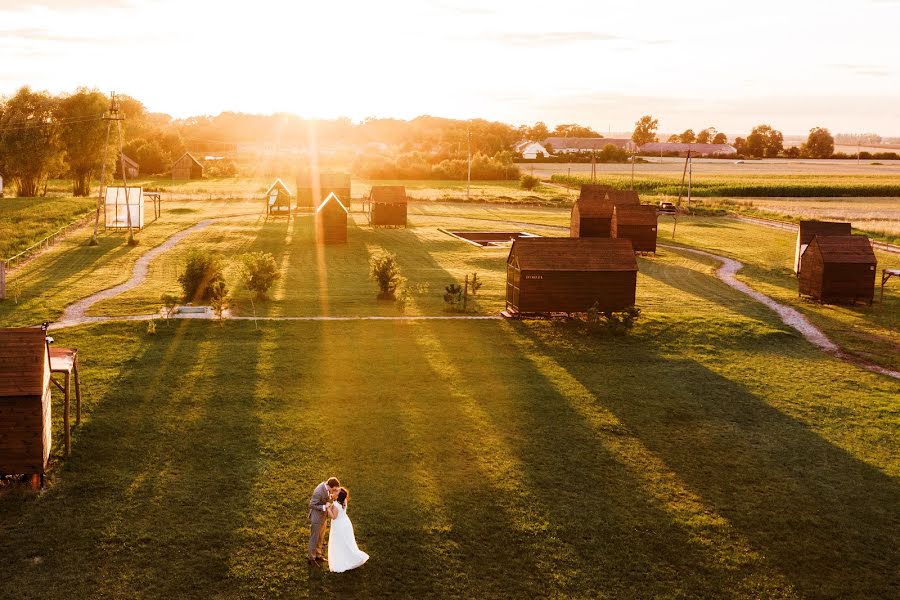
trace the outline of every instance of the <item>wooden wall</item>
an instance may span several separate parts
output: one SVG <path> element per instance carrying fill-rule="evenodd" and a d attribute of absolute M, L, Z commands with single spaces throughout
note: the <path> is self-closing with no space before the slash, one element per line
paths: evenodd
<path fill-rule="evenodd" d="M 647 205 L 637 206 L 615 206 L 611 227 L 612 238 L 631 239 L 635 252 L 656 252 L 657 232 L 657 210 L 655 206 Z"/>
<path fill-rule="evenodd" d="M 316 235 L 317 243 L 322 244 L 335 244 L 347 242 L 348 214 L 340 205 L 333 201 L 329 201 L 318 210 L 315 217 L 316 221 Z"/>
<path fill-rule="evenodd" d="M 873 259 L 872 263 L 850 262 L 831 262 L 825 259 L 819 249 L 815 238 L 803 255 L 802 268 L 798 276 L 799 293 L 824 303 L 843 304 L 854 304 L 861 301 L 871 304 L 874 297 L 877 266 Z"/>
<path fill-rule="evenodd" d="M 621 310 L 634 305 L 635 301 L 637 271 L 584 272 L 574 271 L 519 271 L 515 266 L 508 266 L 507 308 L 520 313 L 585 312 L 597 302 L 600 310 Z"/>
<path fill-rule="evenodd" d="M 407 223 L 407 203 L 388 203 L 372 202 L 370 206 L 370 221 L 373 226 L 395 226 L 406 227 Z"/>

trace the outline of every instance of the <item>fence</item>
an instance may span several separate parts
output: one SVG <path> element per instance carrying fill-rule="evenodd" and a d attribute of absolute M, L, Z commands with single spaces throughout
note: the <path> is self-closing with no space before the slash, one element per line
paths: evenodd
<path fill-rule="evenodd" d="M 797 231 L 799 227 L 797 224 L 778 220 L 759 217 L 750 217 L 737 214 L 731 214 L 736 218 L 743 221 L 756 223 L 776 228 L 792 231 Z M 887 252 L 900 254 L 900 245 L 872 240 L 870 240 L 873 248 Z"/>
<path fill-rule="evenodd" d="M 6 299 L 6 284 L 8 273 L 26 263 L 28 259 L 33 257 L 39 252 L 55 245 L 67 237 L 67 235 L 92 221 L 95 217 L 95 212 L 92 211 L 81 218 L 66 225 L 15 255 L 7 259 L 0 259 L 0 300 Z"/>

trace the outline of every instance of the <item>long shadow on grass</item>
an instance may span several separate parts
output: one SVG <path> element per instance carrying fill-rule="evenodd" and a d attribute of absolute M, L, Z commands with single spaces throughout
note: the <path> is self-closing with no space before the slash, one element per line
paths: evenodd
<path fill-rule="evenodd" d="M 232 335 L 239 348 L 222 344 L 222 332 L 213 329 L 214 324 L 181 322 L 170 328 L 161 327 L 153 338 L 140 336 L 131 343 L 146 350 L 127 360 L 91 414 L 59 486 L 23 516 L 22 528 L 27 530 L 36 555 L 45 557 L 42 578 L 58 586 L 39 590 L 43 597 L 145 596 L 150 597 L 209 597 L 219 590 L 227 572 L 228 551 L 239 541 L 237 532 L 245 520 L 250 488 L 257 466 L 257 424 L 253 414 L 253 378 L 244 377 L 243 364 L 255 361 L 255 340 Z M 243 362 L 232 360 L 239 353 Z"/>
<path fill-rule="evenodd" d="M 565 343 L 546 339 L 526 325 L 518 327 L 544 354 L 551 356 L 587 389 L 603 392 L 603 403 L 632 433 L 733 526 L 767 560 L 774 572 L 783 574 L 802 595 L 812 597 L 891 597 L 900 585 L 896 565 L 900 558 L 895 541 L 900 537 L 900 487 L 894 479 L 819 436 L 804 423 L 791 418 L 739 384 L 692 360 L 669 358 L 630 364 L 626 357 L 639 352 L 648 358 L 665 356 L 665 352 L 647 339 L 625 354 L 614 343 Z M 826 394 L 841 393 L 834 381 L 811 386 Z M 608 360 L 613 368 L 597 369 L 594 360 L 584 360 L 587 353 L 600 360 Z M 785 342 L 783 348 L 767 348 L 768 352 L 790 352 L 793 344 Z M 752 352 L 760 350 L 750 341 L 744 351 Z M 578 335 L 562 329 L 563 336 Z"/>

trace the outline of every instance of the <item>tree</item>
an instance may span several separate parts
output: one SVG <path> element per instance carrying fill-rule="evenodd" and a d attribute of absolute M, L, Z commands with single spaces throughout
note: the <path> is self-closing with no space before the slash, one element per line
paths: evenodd
<path fill-rule="evenodd" d="M 240 278 L 245 287 L 258 298 L 265 298 L 268 290 L 280 276 L 275 258 L 271 253 L 259 251 L 243 254 L 240 258 Z"/>
<path fill-rule="evenodd" d="M 687 144 L 691 144 L 697 142 L 697 139 L 692 129 L 687 129 L 679 135 L 678 140 L 679 142 Z"/>
<path fill-rule="evenodd" d="M 721 132 L 717 132 L 714 136 L 711 143 L 716 144 L 727 144 L 728 140 L 725 134 Z"/>
<path fill-rule="evenodd" d="M 696 139 L 697 143 L 705 144 L 712 143 L 716 143 L 712 141 L 717 133 L 715 127 L 708 127 L 698 132 Z"/>
<path fill-rule="evenodd" d="M 387 252 L 383 252 L 374 256 L 370 260 L 370 277 L 377 282 L 379 289 L 378 299 L 394 299 L 397 291 L 404 281 L 394 255 Z"/>
<path fill-rule="evenodd" d="M 641 146 L 648 143 L 655 142 L 658 140 L 656 133 L 658 126 L 658 120 L 649 115 L 644 115 L 635 124 L 635 128 L 632 135 L 632 140 L 636 145 Z"/>
<path fill-rule="evenodd" d="M 588 127 L 577 125 L 579 124 L 558 124 L 552 133 L 552 136 L 557 137 L 602 137 L 600 134 Z"/>
<path fill-rule="evenodd" d="M 679 143 L 681 142 L 681 138 L 679 134 L 671 134 L 667 139 L 667 143 Z"/>
<path fill-rule="evenodd" d="M 536 141 L 541 142 L 551 136 L 550 133 L 544 122 L 539 121 L 532 127 L 528 129 L 527 137 L 531 141 Z"/>
<path fill-rule="evenodd" d="M 75 93 L 61 99 L 59 106 L 59 116 L 64 122 L 61 128 L 61 144 L 73 177 L 73 196 L 89 196 L 91 179 L 96 168 L 101 165 L 106 136 L 107 125 L 101 118 L 107 109 L 108 99 L 98 91 L 79 88 Z M 110 153 L 108 158 L 118 162 L 116 153 Z"/>
<path fill-rule="evenodd" d="M 45 92 L 33 92 L 26 85 L 4 103 L 0 109 L 0 163 L 4 164 L 5 173 L 16 187 L 20 197 L 36 197 L 41 186 L 46 180 L 50 171 L 59 167 L 63 156 L 59 144 L 59 126 L 56 121 L 58 101 Z"/>
<path fill-rule="evenodd" d="M 185 301 L 196 302 L 207 300 L 213 297 L 214 287 L 219 282 L 224 283 L 224 276 L 220 257 L 208 250 L 195 248 L 190 250 L 186 258 L 185 270 L 177 278 L 182 287 Z"/>
<path fill-rule="evenodd" d="M 747 138 L 747 152 L 752 156 L 758 158 L 766 157 L 769 158 L 777 157 L 779 153 L 783 150 L 783 136 L 781 132 L 772 128 L 770 125 L 763 124 L 754 127 L 751 133 Z"/>
<path fill-rule="evenodd" d="M 735 138 L 733 145 L 736 150 L 738 155 L 747 155 L 747 147 L 746 140 L 739 136 Z"/>
<path fill-rule="evenodd" d="M 830 158 L 834 152 L 834 139 L 829 130 L 825 128 L 815 127 L 810 130 L 806 143 L 801 147 L 801 154 L 810 158 Z"/>

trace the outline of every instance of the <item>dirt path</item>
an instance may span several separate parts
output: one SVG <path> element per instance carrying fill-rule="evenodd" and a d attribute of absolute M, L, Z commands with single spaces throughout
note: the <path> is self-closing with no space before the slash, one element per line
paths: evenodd
<path fill-rule="evenodd" d="M 193 226 L 176 233 L 161 244 L 153 248 L 138 258 L 133 268 L 131 277 L 125 282 L 116 286 L 96 293 L 67 306 L 56 326 L 58 327 L 76 325 L 93 319 L 85 317 L 85 312 L 94 304 L 103 300 L 119 295 L 140 285 L 146 278 L 150 263 L 159 255 L 172 248 L 188 235 L 204 229 L 219 219 L 209 219 L 200 222 Z"/>
<path fill-rule="evenodd" d="M 723 263 L 716 271 L 716 276 L 727 285 L 766 306 L 778 314 L 783 322 L 796 330 L 811 343 L 832 356 L 877 373 L 900 379 L 900 371 L 891 370 L 858 358 L 843 351 L 796 309 L 780 304 L 773 299 L 753 289 L 736 278 L 736 274 L 744 265 L 739 261 L 700 250 L 685 247 L 665 245 L 658 246 L 671 250 L 686 252 L 712 258 Z"/>

